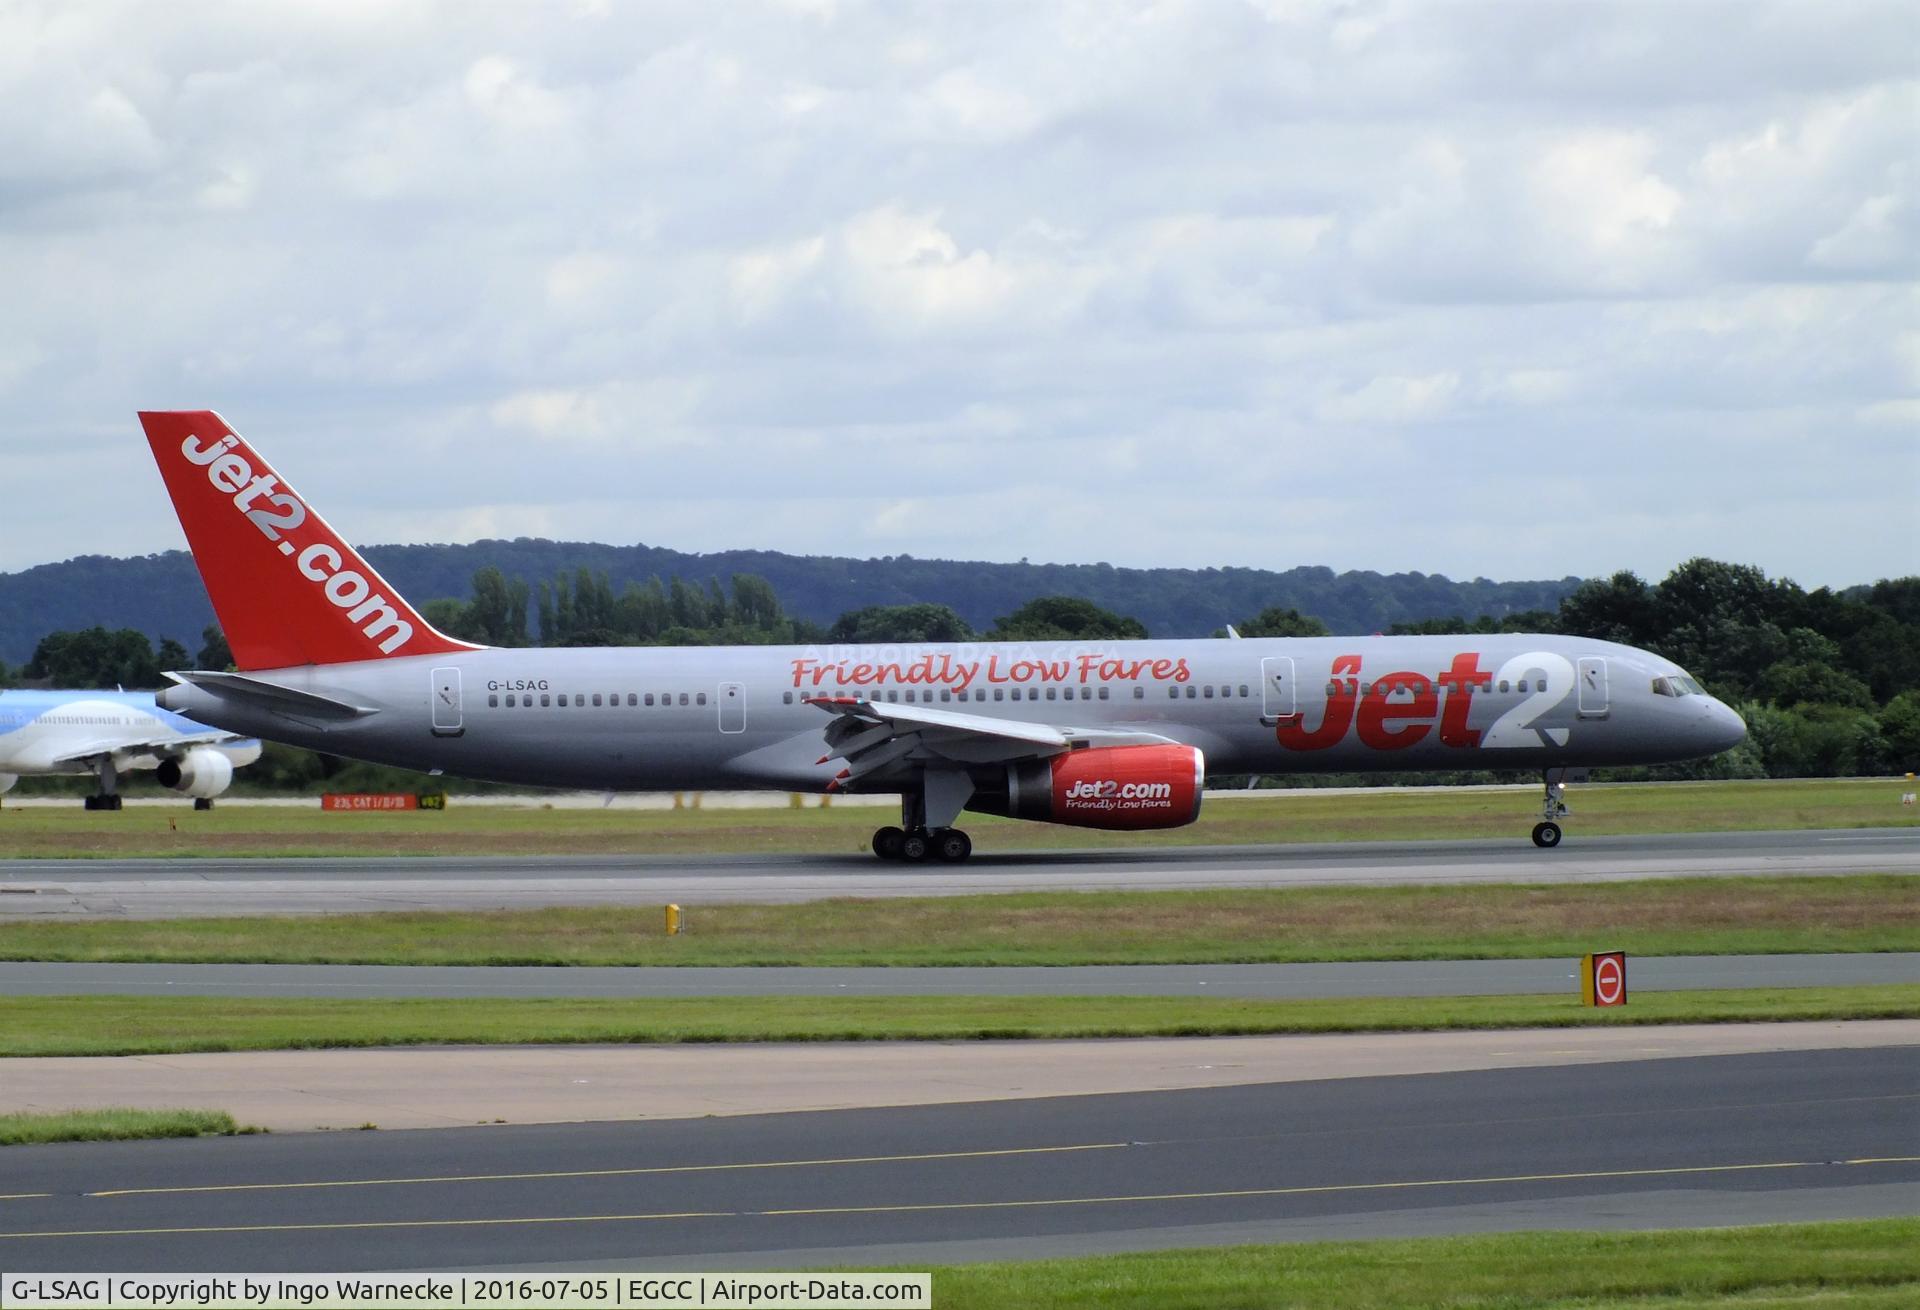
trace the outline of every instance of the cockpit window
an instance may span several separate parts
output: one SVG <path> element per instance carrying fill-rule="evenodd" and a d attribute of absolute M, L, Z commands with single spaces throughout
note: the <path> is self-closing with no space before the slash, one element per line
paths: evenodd
<path fill-rule="evenodd" d="M 1690 676 L 1681 674 L 1668 676 L 1656 677 L 1652 680 L 1652 690 L 1655 695 L 1674 697 L 1682 697 L 1692 695 L 1705 695 L 1704 689 Z"/>

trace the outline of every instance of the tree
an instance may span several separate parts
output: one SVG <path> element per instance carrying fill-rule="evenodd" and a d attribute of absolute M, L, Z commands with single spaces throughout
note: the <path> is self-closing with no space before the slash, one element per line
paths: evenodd
<path fill-rule="evenodd" d="M 124 687 L 141 689 L 154 688 L 160 684 L 160 669 L 148 637 L 133 629 L 108 630 L 98 626 L 80 631 L 61 631 L 48 634 L 36 647 L 25 673 L 29 678 L 49 681 L 55 687 L 81 689 Z"/>
<path fill-rule="evenodd" d="M 163 638 L 156 651 L 155 662 L 159 671 L 180 670 L 189 668 L 190 660 L 188 652 L 182 644 L 172 638 Z"/>
<path fill-rule="evenodd" d="M 1869 689 L 1856 678 L 1831 664 L 1800 660 L 1783 660 L 1768 667 L 1758 681 L 1756 688 L 1762 698 L 1776 705 L 1790 707 L 1811 704 L 1828 704 L 1871 711 L 1873 702 Z"/>
<path fill-rule="evenodd" d="M 226 671 L 235 668 L 235 663 L 229 645 L 219 625 L 209 625 L 202 630 L 203 644 L 196 658 L 195 668 L 213 671 Z"/>
<path fill-rule="evenodd" d="M 1878 723 L 1888 764 L 1894 772 L 1920 772 L 1920 690 L 1909 690 L 1895 697 L 1879 712 Z"/>
<path fill-rule="evenodd" d="M 1655 633 L 1656 613 L 1655 597 L 1644 581 L 1631 571 L 1620 571 L 1605 580 L 1594 579 L 1583 583 L 1561 602 L 1557 618 L 1559 630 L 1569 634 L 1633 645 L 1646 645 Z"/>
<path fill-rule="evenodd" d="M 986 638 L 998 641 L 1103 640 L 1145 639 L 1148 635 L 1147 628 L 1136 619 L 1111 612 L 1083 599 L 1061 596 L 1036 598 L 998 620 Z"/>
<path fill-rule="evenodd" d="M 1301 614 L 1297 608 L 1270 606 L 1251 618 L 1237 625 L 1236 630 L 1245 638 L 1298 637 L 1314 637 L 1330 635 L 1328 627 L 1318 619 Z"/>
<path fill-rule="evenodd" d="M 974 640 L 975 635 L 971 628 L 955 611 L 944 605 L 921 603 L 895 606 L 871 606 L 842 614 L 828 630 L 827 640 L 838 643 L 860 644 L 951 642 Z"/>
<path fill-rule="evenodd" d="M 475 572 L 472 581 L 472 599 L 468 607 L 468 623 L 472 631 L 472 639 L 494 646 L 515 647 L 528 645 L 527 625 L 529 592 L 528 584 L 521 579 L 508 580 L 498 567 L 489 565 Z"/>

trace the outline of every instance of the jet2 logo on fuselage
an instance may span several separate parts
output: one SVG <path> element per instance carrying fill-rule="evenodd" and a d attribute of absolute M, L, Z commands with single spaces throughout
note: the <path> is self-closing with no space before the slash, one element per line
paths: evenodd
<path fill-rule="evenodd" d="M 1318 724 L 1309 730 L 1300 715 L 1281 721 L 1275 729 L 1279 744 L 1290 751 L 1325 751 L 1352 735 L 1376 751 L 1406 750 L 1436 733 L 1441 744 L 1462 749 L 1564 746 L 1569 732 L 1563 728 L 1536 730 L 1532 725 L 1573 692 L 1574 668 L 1564 656 L 1535 650 L 1508 659 L 1496 672 L 1480 668 L 1480 652 L 1456 653 L 1449 668 L 1434 677 L 1411 671 L 1391 671 L 1373 679 L 1371 693 L 1361 695 L 1363 655 L 1342 655 L 1332 662 L 1324 712 Z M 1483 732 L 1468 725 L 1474 694 L 1517 682 L 1525 696 Z"/>

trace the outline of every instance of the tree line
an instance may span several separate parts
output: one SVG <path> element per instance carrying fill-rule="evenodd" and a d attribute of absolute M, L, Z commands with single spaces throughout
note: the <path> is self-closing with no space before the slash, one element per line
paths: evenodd
<path fill-rule="evenodd" d="M 1711 760 L 1654 769 L 1615 771 L 1612 776 L 1759 778 L 1880 774 L 1920 769 L 1920 577 L 1892 579 L 1842 591 L 1805 589 L 1753 567 L 1700 558 L 1681 565 L 1655 584 L 1628 571 L 1582 583 L 1553 608 L 1471 620 L 1458 617 L 1406 621 L 1390 626 L 1392 634 L 1542 632 L 1599 638 L 1649 649 L 1676 661 L 1743 715 L 1751 730 L 1743 745 Z M 827 625 L 789 615 L 768 580 L 745 572 L 701 585 L 676 577 L 612 587 L 606 572 L 577 567 L 533 586 L 490 565 L 474 573 L 468 597 L 436 599 L 423 608 L 430 621 L 453 636 L 497 646 L 716 645 L 1140 639 L 1150 635 L 1141 621 L 1074 596 L 1038 596 L 978 631 L 951 606 L 933 603 L 875 605 L 849 610 Z M 231 658 L 218 627 L 208 627 L 196 655 L 168 637 L 155 644 L 137 630 L 96 628 L 47 634 L 20 670 L 0 665 L 0 687 L 23 681 L 70 688 L 157 686 L 166 668 L 229 668 Z M 1272 605 L 1234 626 L 1247 638 L 1330 635 L 1327 624 L 1295 607 Z M 326 767 L 284 747 L 249 772 L 257 784 L 307 787 L 326 779 Z"/>

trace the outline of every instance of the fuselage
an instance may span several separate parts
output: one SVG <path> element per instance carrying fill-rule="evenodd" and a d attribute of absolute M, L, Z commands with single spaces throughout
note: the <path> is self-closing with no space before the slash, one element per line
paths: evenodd
<path fill-rule="evenodd" d="M 0 776 L 82 776 L 99 772 L 88 760 L 110 757 L 118 771 L 155 767 L 170 755 L 169 743 L 179 743 L 180 752 L 190 748 L 186 739 L 207 737 L 210 727 L 157 705 L 154 692 L 71 690 L 0 690 Z M 237 767 L 253 762 L 261 754 L 258 740 L 208 744 L 198 748 L 220 751 Z"/>
<path fill-rule="evenodd" d="M 357 707 L 349 718 L 221 696 L 184 683 L 160 693 L 161 705 L 225 729 L 415 769 L 501 782 L 600 789 L 760 788 L 817 791 L 827 788 L 839 766 L 820 759 L 828 715 L 808 698 L 857 697 L 1075 730 L 1135 732 L 1198 747 L 1210 775 L 1365 770 L 1533 769 L 1668 762 L 1710 755 L 1738 743 L 1745 731 L 1739 717 L 1657 654 L 1613 643 L 1544 634 L 1009 644 L 686 648 L 488 649 L 248 672 L 250 678 Z"/>

